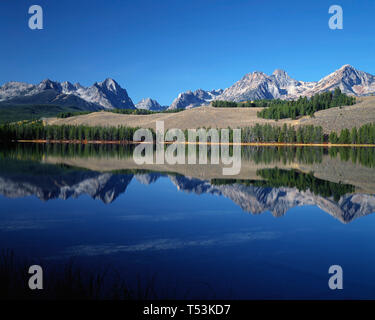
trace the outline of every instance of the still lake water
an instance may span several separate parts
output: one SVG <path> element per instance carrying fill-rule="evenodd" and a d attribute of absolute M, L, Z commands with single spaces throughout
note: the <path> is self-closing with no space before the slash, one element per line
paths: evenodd
<path fill-rule="evenodd" d="M 97 269 L 109 267 L 114 268 L 131 283 L 155 277 L 157 290 L 162 298 L 301 299 L 375 298 L 375 213 L 375 149 L 273 148 L 243 148 L 241 175 L 234 177 L 221 177 L 221 167 L 216 165 L 152 166 L 137 167 L 132 158 L 132 149 L 122 146 L 18 145 L 0 147 L 0 237 L 1 249 L 11 249 L 19 256 L 62 265 L 74 257 L 76 263 L 85 268 Z M 344 290 L 330 290 L 328 286 L 330 265 L 340 265 L 344 272 Z"/>

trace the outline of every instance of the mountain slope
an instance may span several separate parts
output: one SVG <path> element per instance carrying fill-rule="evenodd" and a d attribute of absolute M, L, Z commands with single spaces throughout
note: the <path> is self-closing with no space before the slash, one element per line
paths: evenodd
<path fill-rule="evenodd" d="M 102 109 L 99 105 L 92 103 L 86 101 L 75 95 L 70 94 L 66 94 L 60 93 L 54 89 L 46 89 L 46 90 L 36 93 L 32 95 L 20 96 L 7 100 L 3 102 L 0 102 L 0 106 L 33 105 L 51 105 L 63 107 L 69 107 L 73 106 L 80 110 L 87 110 L 94 111 Z"/>
<path fill-rule="evenodd" d="M 36 120 L 40 119 L 44 117 L 52 117 L 56 116 L 60 113 L 64 112 L 79 112 L 83 110 L 79 108 L 72 106 L 44 105 L 33 104 L 29 104 L 23 105 L 24 104 L 14 105 L 0 105 L 0 124 L 10 122 L 14 122 L 24 120 Z"/>

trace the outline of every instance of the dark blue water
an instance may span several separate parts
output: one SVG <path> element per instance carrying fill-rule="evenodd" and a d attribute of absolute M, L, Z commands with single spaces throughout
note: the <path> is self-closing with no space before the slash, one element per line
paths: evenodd
<path fill-rule="evenodd" d="M 12 249 L 18 256 L 41 260 L 45 263 L 62 264 L 73 257 L 84 268 L 116 268 L 123 277 L 134 283 L 139 277 L 146 281 L 154 277 L 161 297 L 182 298 L 278 299 L 375 298 L 375 216 L 368 198 L 360 206 L 351 198 L 341 197 L 338 202 L 317 194 L 317 204 L 305 204 L 301 202 L 294 206 L 286 203 L 285 197 L 297 188 L 265 187 L 237 184 L 217 185 L 191 177 L 153 173 L 131 174 L 110 173 L 111 177 L 97 184 L 108 172 L 91 176 L 92 172 L 86 169 L 74 171 L 76 181 L 70 182 L 71 176 L 55 175 L 49 183 L 43 182 L 51 173 L 39 173 L 37 178 L 24 172 L 8 174 L 3 166 L 1 175 L 0 218 L 0 237 L 1 249 Z M 328 286 L 330 265 L 340 265 L 344 272 L 344 290 L 330 290 Z M 341 214 L 351 212 L 347 221 L 321 205 L 322 198 L 342 209 Z M 246 211 L 247 205 L 256 207 L 264 203 L 259 213 Z M 55 186 L 60 194 L 53 193 Z"/>

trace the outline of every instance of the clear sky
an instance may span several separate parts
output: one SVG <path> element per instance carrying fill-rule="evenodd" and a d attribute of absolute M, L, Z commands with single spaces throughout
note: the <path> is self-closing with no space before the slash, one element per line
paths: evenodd
<path fill-rule="evenodd" d="M 188 90 L 225 88 L 231 85 L 245 74 L 256 70 L 271 74 L 275 68 L 285 69 L 294 79 L 309 81 L 317 80 L 345 64 L 350 64 L 361 70 L 375 74 L 375 0 L 254 1 L 224 0 L 60 0 L 0 0 L 0 13 L 1 46 L 0 55 L 0 84 L 13 80 L 37 83 L 46 78 L 59 81 L 67 80 L 87 85 L 112 77 L 126 89 L 135 103 L 142 98 L 149 97 L 156 99 L 162 104 L 170 104 L 179 93 Z M 34 4 L 41 5 L 44 11 L 44 30 L 32 30 L 28 28 L 28 7 Z M 344 30 L 331 30 L 328 26 L 329 15 L 328 10 L 332 4 L 341 4 L 344 14 Z"/>

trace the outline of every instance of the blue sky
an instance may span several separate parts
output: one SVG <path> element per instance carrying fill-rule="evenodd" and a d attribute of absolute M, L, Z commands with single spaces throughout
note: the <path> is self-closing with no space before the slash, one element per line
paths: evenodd
<path fill-rule="evenodd" d="M 375 0 L 256 1 L 224 0 L 131 0 L 63 0 L 1 0 L 0 5 L 1 48 L 0 53 L 0 84 L 11 80 L 36 83 L 46 78 L 61 81 L 67 80 L 87 85 L 112 77 L 125 87 L 135 103 L 143 97 L 153 97 L 163 104 L 170 104 L 179 93 L 188 90 L 226 88 L 249 72 L 257 70 L 271 74 L 275 68 L 285 69 L 293 78 L 308 81 L 317 80 L 345 64 L 350 64 L 359 69 L 375 74 L 375 26 L 373 22 L 375 15 Z M 28 7 L 34 4 L 40 4 L 44 11 L 44 30 L 30 30 L 28 26 Z M 331 30 L 328 26 L 328 8 L 335 3 L 341 5 L 344 12 L 344 30 Z"/>

